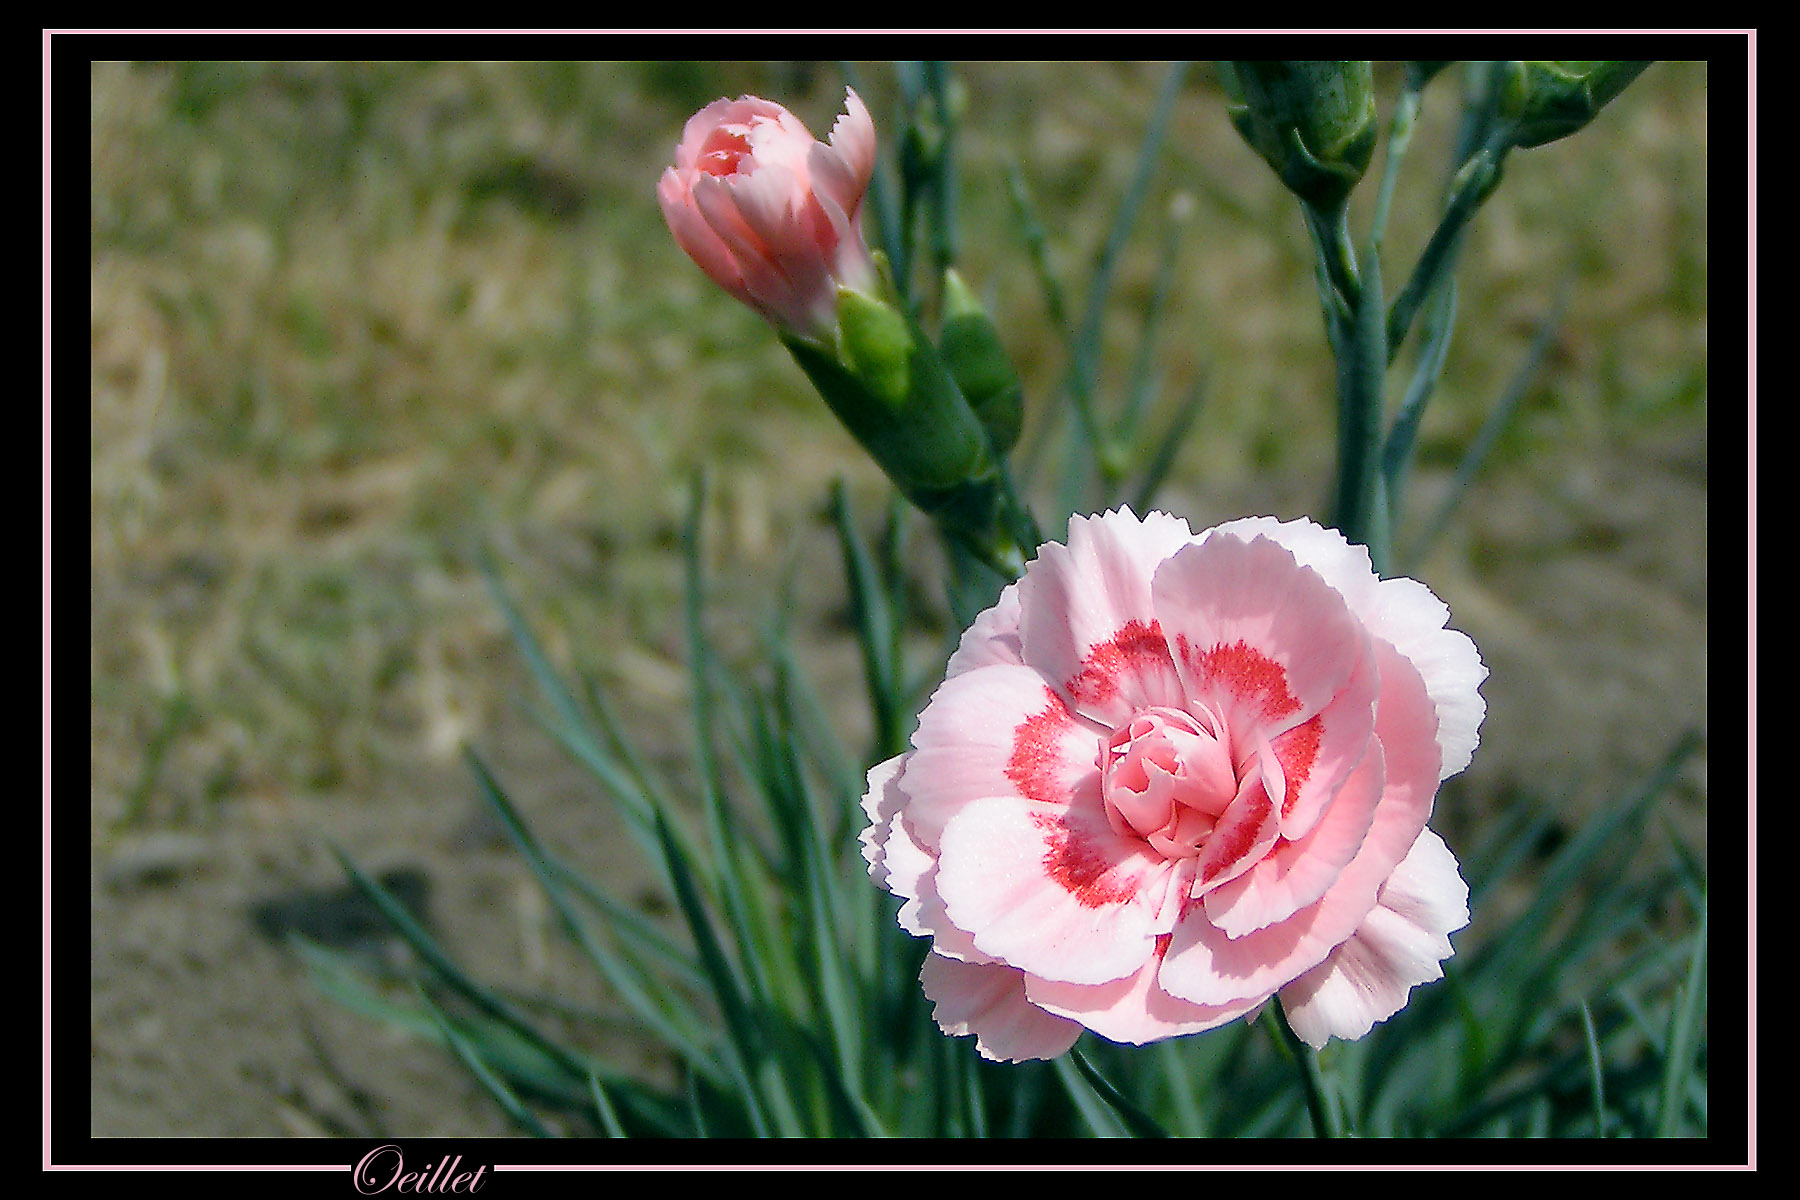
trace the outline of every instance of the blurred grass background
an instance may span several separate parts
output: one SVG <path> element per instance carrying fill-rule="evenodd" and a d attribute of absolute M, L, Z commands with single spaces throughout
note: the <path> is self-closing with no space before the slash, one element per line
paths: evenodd
<path fill-rule="evenodd" d="M 828 685 L 854 669 L 831 655 L 843 589 L 822 512 L 827 485 L 840 476 L 871 515 L 886 491 L 759 321 L 712 286 L 669 240 L 652 189 L 688 114 L 716 96 L 752 92 L 782 100 L 822 136 L 841 109 L 844 74 L 836 64 L 801 62 L 230 62 L 91 63 L 91 843 L 97 872 L 162 834 L 204 839 L 239 824 L 301 841 L 433 801 L 462 744 L 502 739 L 519 678 L 508 634 L 481 583 L 476 555 L 488 547 L 561 661 L 595 673 L 657 759 L 683 755 L 678 538 L 693 470 L 708 470 L 717 624 L 742 654 L 789 579 Z M 1580 814 L 1638 782 L 1707 711 L 1707 65 L 1660 62 L 1576 138 L 1515 154 L 1462 259 L 1458 336 L 1423 430 L 1410 513 L 1426 514 L 1560 293 L 1569 298 L 1545 363 L 1454 526 L 1414 571 L 1446 599 L 1493 669 L 1482 751 L 1440 802 L 1440 825 L 1453 846 L 1488 805 L 1521 795 Z M 1124 389 L 1164 263 L 1174 263 L 1154 362 L 1168 403 L 1203 380 L 1207 400 L 1162 502 L 1200 527 L 1249 513 L 1322 512 L 1334 446 L 1331 377 L 1303 230 L 1278 183 L 1229 127 L 1212 70 L 1191 71 L 1139 232 L 1122 257 L 1105 333 L 1107 395 Z M 963 62 L 962 270 L 991 304 L 1026 380 L 1030 421 L 1045 422 L 1068 364 L 1008 202 L 1007 170 L 1018 168 L 1049 239 L 1050 265 L 1078 304 L 1129 178 L 1164 64 L 1125 62 Z M 1383 256 L 1391 291 L 1432 228 L 1456 106 L 1448 77 L 1428 91 Z M 1705 843 L 1705 755 L 1686 768 L 1666 814 Z M 891 66 L 857 62 L 852 71 L 880 126 L 897 101 Z M 202 947 L 191 952 L 196 979 L 219 967 Z M 1356 198 L 1364 228 L 1374 180 Z"/>

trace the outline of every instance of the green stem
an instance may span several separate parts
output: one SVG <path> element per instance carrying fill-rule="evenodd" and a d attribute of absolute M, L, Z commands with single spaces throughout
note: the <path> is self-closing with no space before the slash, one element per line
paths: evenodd
<path fill-rule="evenodd" d="M 1445 213 L 1390 312 L 1387 323 L 1387 352 L 1390 362 L 1404 342 L 1420 309 L 1437 285 L 1453 268 L 1470 221 L 1498 184 L 1508 146 L 1503 139 L 1494 139 L 1471 157 L 1457 175 Z"/>
<path fill-rule="evenodd" d="M 1329 1085 L 1319 1059 L 1319 1053 L 1299 1038 L 1289 1024 L 1278 997 L 1270 1005 L 1270 1013 L 1281 1044 L 1290 1052 L 1300 1069 L 1305 1096 L 1315 1135 L 1324 1138 L 1341 1137 L 1343 1133 L 1330 1097 Z"/>
<path fill-rule="evenodd" d="M 1421 103 L 1419 91 L 1410 85 L 1401 92 L 1391 121 L 1389 138 L 1385 150 L 1383 174 L 1377 195 L 1376 207 L 1371 226 L 1370 241 L 1374 253 L 1378 254 L 1384 241 L 1387 221 L 1401 163 L 1405 157 Z"/>
<path fill-rule="evenodd" d="M 1332 521 L 1348 540 L 1368 546 L 1378 572 L 1384 567 L 1388 538 L 1383 517 L 1385 510 L 1380 462 L 1383 410 L 1383 388 L 1388 358 L 1385 315 L 1378 259 L 1372 253 L 1367 259 L 1355 292 L 1346 336 L 1334 340 L 1338 361 L 1339 434 L 1338 473 Z"/>
<path fill-rule="evenodd" d="M 1323 212 L 1303 202 L 1302 210 L 1313 241 L 1326 292 L 1324 298 L 1328 314 L 1340 322 L 1353 320 L 1361 283 L 1353 243 L 1349 230 L 1347 204 L 1332 212 Z"/>

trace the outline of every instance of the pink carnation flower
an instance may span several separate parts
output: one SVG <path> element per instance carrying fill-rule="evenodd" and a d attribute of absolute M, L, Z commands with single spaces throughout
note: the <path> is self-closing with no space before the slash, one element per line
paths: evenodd
<path fill-rule="evenodd" d="M 847 89 L 846 112 L 837 119 L 827 144 L 816 141 L 799 119 L 780 105 L 751 96 L 714 101 L 690 118 L 657 192 L 675 241 L 714 281 L 779 327 L 819 339 L 835 325 L 836 287 L 868 288 L 875 279 L 875 267 L 861 235 L 861 206 L 874 170 L 876 141 L 872 119 L 855 91 Z"/>
<path fill-rule="evenodd" d="M 1417 581 L 1377 578 L 1365 551 L 1313 522 L 1246 518 L 1195 535 L 1180 518 L 1121 510 L 1071 521 L 1067 545 L 1050 543 L 965 634 L 905 753 L 870 770 L 864 852 L 876 882 L 902 898 L 901 926 L 933 943 L 920 980 L 946 1033 L 974 1036 L 984 1057 L 1011 1060 L 1059 1056 L 1085 1028 L 1116 1042 L 1141 1043 L 1211 1028 L 1254 1012 L 1278 993 L 1293 1029 L 1311 1045 L 1359 1037 L 1404 1006 L 1412 987 L 1441 977 L 1451 932 L 1468 923 L 1468 892 L 1450 850 L 1426 825 L 1439 783 L 1469 763 L 1485 707 L 1477 689 L 1487 673 L 1470 639 L 1445 627 L 1449 610 Z"/>

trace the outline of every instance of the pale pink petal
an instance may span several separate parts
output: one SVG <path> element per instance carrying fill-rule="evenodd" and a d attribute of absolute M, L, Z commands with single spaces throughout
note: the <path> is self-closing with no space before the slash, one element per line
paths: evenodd
<path fill-rule="evenodd" d="M 1380 753 L 1386 777 L 1374 819 L 1353 860 L 1343 868 L 1325 895 L 1287 920 L 1232 939 L 1205 917 L 1203 907 L 1191 908 L 1177 924 L 1161 977 L 1171 993 L 1198 1004 L 1220 1004 L 1257 995 L 1264 996 L 1323 961 L 1330 951 L 1353 934 L 1375 904 L 1380 887 L 1413 845 L 1428 818 L 1438 782 L 1439 753 L 1435 737 L 1435 713 L 1418 672 L 1386 642 L 1377 642 L 1382 688 L 1371 755 Z"/>
<path fill-rule="evenodd" d="M 1055 816 L 1078 802 L 1100 811 L 1100 783 L 1096 764 L 1097 732 L 1066 709 L 1060 697 L 1028 668 L 998 664 L 965 672 L 942 683 L 922 715 L 913 737 L 914 748 L 900 785 L 908 797 L 907 812 L 917 837 L 933 851 L 943 824 L 968 804 L 990 798 L 1004 798 L 1034 813 Z"/>
<path fill-rule="evenodd" d="M 1139 969 L 1153 954 L 1156 935 L 1168 930 L 1179 902 L 1170 885 L 1177 876 L 1176 866 L 1139 839 L 1115 834 L 1098 808 L 1074 809 L 1055 819 L 1010 800 L 989 800 L 967 805 L 942 828 L 936 883 L 952 924 L 968 932 L 979 951 L 1038 977 L 1081 983 L 1102 983 Z"/>
<path fill-rule="evenodd" d="M 666 170 L 658 186 L 658 196 L 667 223 L 678 246 L 720 286 L 745 304 L 753 302 L 730 249 L 705 221 L 682 179 L 671 167 Z"/>
<path fill-rule="evenodd" d="M 854 213 L 872 180 L 876 158 L 876 131 L 870 113 L 855 91 L 847 88 L 845 112 L 837 118 L 828 137 L 830 148 L 843 173 L 841 190 L 833 189 L 833 198 L 844 210 Z"/>
<path fill-rule="evenodd" d="M 1264 780 L 1278 773 L 1265 743 L 1258 757 L 1261 766 L 1244 774 L 1236 796 L 1220 815 L 1217 823 L 1201 846 L 1195 864 L 1195 877 L 1190 894 L 1197 896 L 1237 878 L 1263 858 L 1275 846 L 1281 827 L 1281 803 L 1279 795 L 1271 796 Z"/>
<path fill-rule="evenodd" d="M 1351 938 L 1336 948 L 1325 962 L 1280 990 L 1283 1007 L 1292 1029 L 1308 1044 L 1322 1048 L 1330 1037 L 1357 1039 L 1404 1007 L 1413 987 L 1442 978 L 1442 961 L 1454 953 L 1448 935 L 1468 924 L 1468 889 L 1460 876 L 1454 857 L 1438 835 L 1426 829 L 1383 886 L 1376 906 Z"/>
<path fill-rule="evenodd" d="M 889 890 L 889 868 L 886 861 L 888 844 L 894 823 L 904 805 L 905 795 L 895 785 L 905 763 L 906 755 L 897 755 L 872 767 L 866 774 L 867 789 L 862 801 L 862 808 L 869 823 L 860 836 L 862 852 L 872 879 L 877 885 Z"/>
<path fill-rule="evenodd" d="M 915 836 L 906 810 L 907 794 L 898 784 L 909 756 L 900 755 L 876 766 L 868 774 L 869 789 L 861 804 L 871 823 L 861 834 L 864 858 L 868 861 L 871 877 L 877 884 L 904 901 L 898 913 L 898 924 L 913 936 L 932 937 L 935 950 L 950 957 L 968 961 L 983 962 L 992 960 L 976 949 L 969 935 L 951 924 L 936 889 L 937 854 L 926 849 Z"/>
<path fill-rule="evenodd" d="M 1041 547 L 1019 582 L 1023 659 L 1053 684 L 1078 711 L 1110 726 L 1124 721 L 1137 709 L 1154 705 L 1179 705 L 1184 698 L 1151 604 L 1150 580 L 1157 565 L 1194 536 L 1185 521 L 1155 512 L 1142 521 L 1126 507 L 1092 517 L 1071 517 L 1067 544 L 1049 543 Z"/>
<path fill-rule="evenodd" d="M 1284 787 L 1284 816 L 1305 802 L 1303 826 L 1310 824 L 1360 757 L 1371 731 L 1373 688 L 1355 683 L 1371 650 L 1369 638 L 1339 595 L 1315 571 L 1299 567 L 1288 549 L 1263 536 L 1248 542 L 1216 534 L 1175 554 L 1157 568 L 1153 588 L 1155 615 L 1170 643 L 1188 702 L 1203 701 L 1224 717 L 1234 752 L 1242 761 L 1261 738 L 1272 739 L 1317 718 L 1317 733 L 1287 744 L 1286 772 L 1295 785 Z"/>
<path fill-rule="evenodd" d="M 1253 1011 L 1261 1001 L 1245 1002 L 1210 1007 L 1191 1004 L 1166 992 L 1157 981 L 1161 956 L 1154 957 L 1131 976 L 1100 985 L 1082 985 L 1027 977 L 1025 985 L 1029 1000 L 1047 1010 L 1070 1019 L 1112 1041 L 1136 1045 L 1215 1028 Z"/>
<path fill-rule="evenodd" d="M 1446 628 L 1450 610 L 1422 584 L 1411 579 L 1399 578 L 1381 581 L 1378 603 L 1368 618 L 1372 633 L 1392 643 L 1419 670 L 1436 709 L 1439 742 L 1442 750 L 1441 778 L 1447 778 L 1467 767 L 1478 742 L 1478 730 L 1485 714 L 1485 702 L 1477 689 L 1489 674 L 1473 642 L 1463 633 Z"/>
<path fill-rule="evenodd" d="M 1281 521 L 1274 517 L 1262 516 L 1233 520 L 1214 527 L 1206 536 L 1229 536 L 1248 542 L 1259 536 L 1267 537 L 1290 551 L 1298 563 L 1315 571 L 1344 599 L 1352 611 L 1364 619 L 1372 606 L 1379 580 L 1374 570 L 1366 547 L 1351 543 L 1338 531 L 1304 518 Z"/>
<path fill-rule="evenodd" d="M 934 953 L 927 956 L 919 977 L 926 996 L 935 1002 L 933 1017 L 944 1032 L 953 1036 L 975 1035 L 978 1052 L 986 1059 L 1004 1061 L 1056 1058 L 1070 1049 L 1081 1033 L 1081 1025 L 1041 1009 L 1027 1000 L 1022 973 L 1005 965 L 962 963 Z"/>
<path fill-rule="evenodd" d="M 707 226 L 728 249 L 754 306 L 777 323 L 789 323 L 804 319 L 808 298 L 796 292 L 774 259 L 772 249 L 766 246 L 740 213 L 732 180 L 701 175 L 693 184 L 692 198 Z"/>
<path fill-rule="evenodd" d="M 946 668 L 946 677 L 953 677 L 979 666 L 1000 664 L 1023 665 L 1019 634 L 1019 608 L 1018 584 L 1008 584 L 994 605 L 980 613 L 961 636 L 956 650 L 951 656 Z"/>
<path fill-rule="evenodd" d="M 1230 521 L 1215 528 L 1210 535 L 1269 536 L 1291 550 L 1300 564 L 1311 567 L 1344 596 L 1351 609 L 1373 634 L 1392 643 L 1417 666 L 1437 707 L 1445 779 L 1466 767 L 1477 743 L 1477 730 L 1485 714 L 1485 703 L 1477 689 L 1488 673 L 1475 647 L 1464 634 L 1444 628 L 1450 615 L 1446 606 L 1422 584 L 1413 579 L 1379 579 L 1373 571 L 1365 547 L 1350 544 L 1338 532 L 1302 518 L 1284 523 L 1267 516 Z"/>
<path fill-rule="evenodd" d="M 696 113 L 685 123 L 681 140 L 677 147 L 675 159 L 677 167 L 686 170 L 696 168 L 705 146 L 720 129 L 736 129 L 747 133 L 750 126 L 759 119 L 778 121 L 785 111 L 780 105 L 752 96 L 743 96 L 736 99 L 721 98 L 710 103 Z"/>
<path fill-rule="evenodd" d="M 1204 895 L 1207 918 L 1226 936 L 1234 939 L 1287 918 L 1322 898 L 1357 854 L 1372 824 L 1384 790 L 1385 772 L 1380 752 L 1365 755 L 1320 821 L 1304 836 L 1292 841 L 1285 836 L 1249 869 Z"/>

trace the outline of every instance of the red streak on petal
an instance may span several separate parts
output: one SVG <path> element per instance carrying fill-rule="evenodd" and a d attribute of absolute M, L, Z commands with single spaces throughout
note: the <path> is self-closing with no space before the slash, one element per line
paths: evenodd
<path fill-rule="evenodd" d="M 1321 743 L 1323 714 L 1316 714 L 1311 719 L 1272 740 L 1271 747 L 1277 760 L 1281 766 L 1286 783 L 1283 811 L 1284 817 L 1291 813 L 1298 795 L 1310 776 Z"/>
<path fill-rule="evenodd" d="M 1197 650 L 1183 637 L 1177 636 L 1177 649 L 1196 680 L 1220 683 L 1234 694 L 1245 708 L 1267 720 L 1276 720 L 1299 710 L 1300 704 L 1288 689 L 1285 669 L 1271 658 L 1243 641 L 1217 645 L 1205 650 Z"/>
<path fill-rule="evenodd" d="M 1258 788 L 1261 802 L 1254 802 L 1240 815 L 1216 828 L 1203 848 L 1204 862 L 1200 869 L 1199 883 L 1209 882 L 1222 871 L 1235 864 L 1254 847 L 1259 832 L 1268 815 L 1270 803 L 1267 793 Z"/>
<path fill-rule="evenodd" d="M 1068 693 L 1079 703 L 1105 702 L 1118 693 L 1120 676 L 1129 671 L 1153 669 L 1173 665 L 1169 649 L 1158 622 L 1153 620 L 1148 625 L 1136 620 L 1128 622 L 1111 638 L 1092 647 L 1084 658 L 1081 668 L 1068 682 Z"/>
<path fill-rule="evenodd" d="M 1137 894 L 1135 888 L 1127 882 L 1108 882 L 1108 877 L 1114 865 L 1113 861 L 1089 840 L 1078 838 L 1073 830 L 1052 817 L 1036 816 L 1033 822 L 1047 833 L 1047 848 L 1042 861 L 1050 878 L 1067 891 L 1084 907 L 1097 908 L 1129 901 Z"/>
<path fill-rule="evenodd" d="M 1060 696 L 1046 686 L 1047 705 L 1043 710 L 1027 718 L 1015 729 L 1013 749 L 1005 769 L 1006 776 L 1027 799 L 1048 804 L 1061 804 L 1067 802 L 1067 787 L 1058 776 L 1062 761 L 1058 739 L 1073 721 Z"/>

